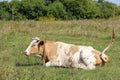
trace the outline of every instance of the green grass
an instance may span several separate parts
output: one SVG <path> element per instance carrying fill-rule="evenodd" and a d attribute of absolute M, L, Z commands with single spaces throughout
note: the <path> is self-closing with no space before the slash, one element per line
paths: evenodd
<path fill-rule="evenodd" d="M 120 44 L 120 20 L 118 17 L 117 19 L 103 20 L 92 20 L 72 21 L 49 21 L 51 22 L 37 21 L 0 21 L 0 80 L 119 80 L 120 76 L 120 48 L 119 50 Z M 39 61 L 40 64 L 38 66 L 38 60 L 39 59 L 34 56 L 28 56 L 30 57 L 25 56 L 23 52 L 27 47 L 31 41 L 32 38 L 38 36 L 42 40 L 58 41 L 62 41 L 68 43 L 79 45 L 83 45 L 92 46 L 98 50 L 102 51 L 108 44 L 111 38 L 111 33 L 113 26 L 115 29 L 116 38 L 114 44 L 106 53 L 109 57 L 109 61 L 106 65 L 102 67 L 98 67 L 97 66 L 95 70 L 86 70 L 70 68 L 64 68 L 46 67 L 42 64 L 42 60 Z"/>

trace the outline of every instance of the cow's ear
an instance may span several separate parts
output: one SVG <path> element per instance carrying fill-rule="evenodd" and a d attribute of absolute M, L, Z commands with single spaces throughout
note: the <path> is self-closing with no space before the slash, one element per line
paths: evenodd
<path fill-rule="evenodd" d="M 38 45 L 40 45 L 38 46 L 44 45 L 44 41 L 40 41 Z"/>

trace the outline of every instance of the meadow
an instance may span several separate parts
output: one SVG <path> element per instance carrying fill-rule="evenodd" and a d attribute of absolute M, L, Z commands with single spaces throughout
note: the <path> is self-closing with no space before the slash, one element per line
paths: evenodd
<path fill-rule="evenodd" d="M 87 20 L 83 20 L 75 21 L 77 20 L 69 21 L 34 21 L 30 20 L 24 21 L 0 21 L 0 80 L 119 80 L 120 76 L 120 25 L 120 18 L 111 18 L 113 19 Z M 42 40 L 59 41 L 79 45 L 93 46 L 97 50 L 101 51 L 107 46 L 111 39 L 111 35 L 113 27 L 115 30 L 115 40 L 113 45 L 105 54 L 109 56 L 109 59 L 108 64 L 107 62 L 105 66 L 97 66 L 95 70 L 86 70 L 71 68 L 64 68 L 46 67 L 43 65 L 42 60 L 38 61 L 38 58 L 34 56 L 25 56 L 23 52 L 28 46 L 32 39 L 33 38 L 37 36 L 38 37 Z"/>

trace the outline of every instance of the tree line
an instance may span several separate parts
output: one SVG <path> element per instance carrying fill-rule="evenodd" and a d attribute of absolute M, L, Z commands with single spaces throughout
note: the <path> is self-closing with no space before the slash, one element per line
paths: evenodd
<path fill-rule="evenodd" d="M 4 1 L 0 2 L 0 20 L 27 20 L 29 19 L 34 20 L 38 20 L 44 18 L 50 19 L 51 18 L 57 20 L 71 20 L 76 19 L 74 20 L 85 19 L 89 19 L 104 18 L 108 18 L 120 15 L 120 6 L 117 5 L 106 1 L 104 0 L 20 0 L 22 1 L 17 0 L 13 0 L 9 2 L 8 1 Z"/>

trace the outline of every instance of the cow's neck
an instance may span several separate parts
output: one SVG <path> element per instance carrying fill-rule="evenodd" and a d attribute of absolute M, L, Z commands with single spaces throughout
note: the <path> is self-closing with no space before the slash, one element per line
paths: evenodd
<path fill-rule="evenodd" d="M 39 54 L 41 55 L 44 62 L 45 63 L 49 61 L 49 60 L 47 56 L 45 51 L 45 47 L 46 41 L 44 41 L 44 45 L 40 46 L 39 47 Z"/>

